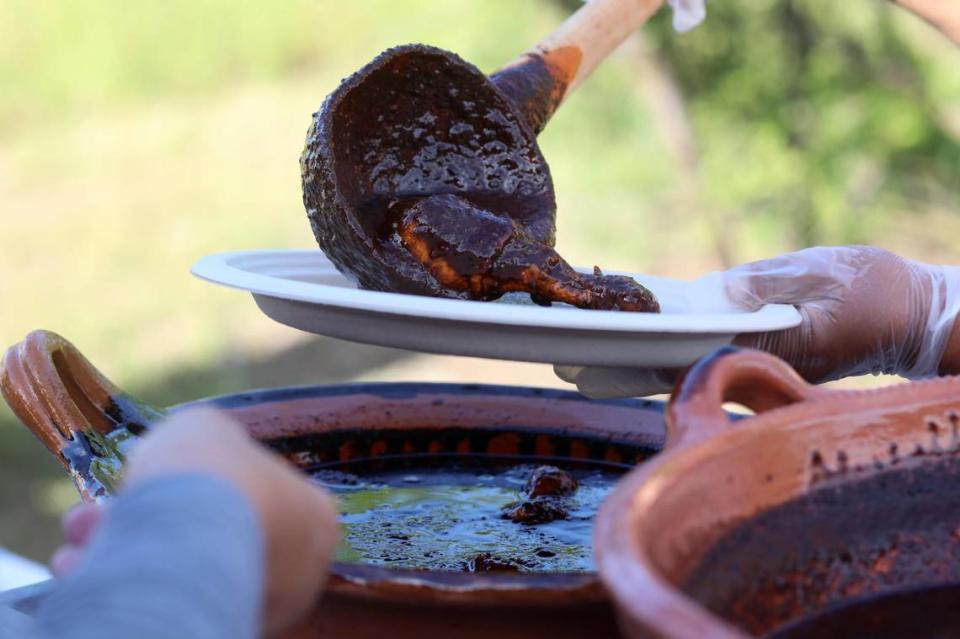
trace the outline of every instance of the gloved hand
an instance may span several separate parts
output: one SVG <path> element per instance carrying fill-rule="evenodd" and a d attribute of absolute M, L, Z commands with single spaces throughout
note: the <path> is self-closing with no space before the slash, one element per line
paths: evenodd
<path fill-rule="evenodd" d="M 720 276 L 727 296 L 735 305 L 753 311 L 768 303 L 794 304 L 804 320 L 798 327 L 782 331 L 737 336 L 735 344 L 767 351 L 787 361 L 807 380 L 816 383 L 869 373 L 897 374 L 913 379 L 937 375 L 960 305 L 960 268 L 928 265 L 905 259 L 875 247 L 817 247 L 733 268 Z M 559 366 L 554 369 L 560 378 L 577 385 L 581 392 L 592 397 L 641 396 L 669 391 L 680 371 Z"/>
<path fill-rule="evenodd" d="M 667 0 L 673 11 L 673 26 L 676 31 L 681 32 L 686 32 L 691 30 L 700 24 L 704 19 L 706 15 L 706 0 Z"/>
<path fill-rule="evenodd" d="M 894 2 L 915 14 L 939 30 L 948 38 L 956 44 L 960 44 L 960 3 L 941 0 L 894 0 Z M 706 15 L 705 0 L 667 0 L 673 10 L 673 25 L 675 30 L 679 32 L 685 32 L 693 29 L 703 21 Z"/>

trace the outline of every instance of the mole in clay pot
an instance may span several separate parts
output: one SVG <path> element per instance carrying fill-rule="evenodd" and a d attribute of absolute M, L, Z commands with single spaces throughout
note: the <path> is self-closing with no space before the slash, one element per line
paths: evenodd
<path fill-rule="evenodd" d="M 667 411 L 668 439 L 665 452 L 624 479 L 601 509 L 595 538 L 601 575 L 616 600 L 625 633 L 631 638 L 708 636 L 721 639 L 834 637 L 882 639 L 957 637 L 960 595 L 960 377 L 906 383 L 871 391 L 833 391 L 809 385 L 782 361 L 761 352 L 725 348 L 694 366 L 675 392 Z M 725 400 L 743 403 L 757 414 L 732 422 L 720 409 Z"/>
<path fill-rule="evenodd" d="M 595 571 L 591 537 L 595 511 L 622 475 L 660 450 L 664 429 L 661 403 L 641 399 L 594 403 L 575 393 L 526 388 L 432 384 L 368 384 L 287 388 L 245 392 L 160 410 L 132 397 L 107 380 L 69 342 L 52 333 L 37 331 L 6 352 L 0 377 L 0 389 L 16 415 L 60 461 L 86 501 L 111 499 L 127 454 L 162 417 L 196 405 L 221 410 L 245 426 L 250 434 L 335 494 L 340 507 L 343 543 L 338 549 L 327 584 L 312 613 L 284 639 L 371 639 L 385 636 L 429 639 L 546 636 L 572 639 L 593 632 L 615 637 L 615 617 Z M 550 503 L 556 516 L 516 521 L 503 515 L 505 507 L 530 500 Z"/>

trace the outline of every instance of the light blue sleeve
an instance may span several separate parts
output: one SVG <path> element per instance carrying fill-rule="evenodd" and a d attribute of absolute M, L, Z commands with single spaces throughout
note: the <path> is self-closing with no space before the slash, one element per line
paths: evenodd
<path fill-rule="evenodd" d="M 264 544 L 257 516 L 241 493 L 223 480 L 199 474 L 159 478 L 139 485 L 112 502 L 81 565 L 43 598 L 27 628 L 23 625 L 18 636 L 39 639 L 252 639 L 260 635 L 264 574 Z M 9 614 L 5 618 L 9 624 L 25 623 Z"/>

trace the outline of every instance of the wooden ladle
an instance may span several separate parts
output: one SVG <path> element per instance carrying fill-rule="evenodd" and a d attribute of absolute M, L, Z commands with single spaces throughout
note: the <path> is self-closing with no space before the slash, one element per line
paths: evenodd
<path fill-rule="evenodd" d="M 340 85 L 315 114 L 301 161 L 304 201 L 318 243 L 338 268 L 369 289 L 472 299 L 493 299 L 512 290 L 527 290 L 537 302 L 561 301 L 583 307 L 656 310 L 652 295 L 629 278 L 578 274 L 553 252 L 556 205 L 550 171 L 534 139 L 563 100 L 622 42 L 662 6 L 662 0 L 591 0 L 532 49 L 487 78 L 478 69 L 450 52 L 421 45 L 407 45 L 387 50 Z"/>
<path fill-rule="evenodd" d="M 535 133 L 539 133 L 562 101 L 578 87 L 604 59 L 637 30 L 663 5 L 662 0 L 588 0 L 583 6 L 542 41 L 491 76 L 491 82 L 523 116 Z"/>

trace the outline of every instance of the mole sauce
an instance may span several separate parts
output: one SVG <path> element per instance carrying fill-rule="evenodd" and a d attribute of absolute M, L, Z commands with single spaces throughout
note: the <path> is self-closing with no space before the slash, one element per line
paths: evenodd
<path fill-rule="evenodd" d="M 593 519 L 599 506 L 625 469 L 602 465 L 580 465 L 563 467 L 498 464 L 485 460 L 483 464 L 466 462 L 436 466 L 399 464 L 395 467 L 371 469 L 362 462 L 339 465 L 337 470 L 317 470 L 313 479 L 336 494 L 339 504 L 344 537 L 336 555 L 339 561 L 370 564 L 400 568 L 479 572 L 500 571 L 583 573 L 594 571 L 591 537 Z M 516 515 L 517 511 L 536 513 L 531 517 Z"/>

